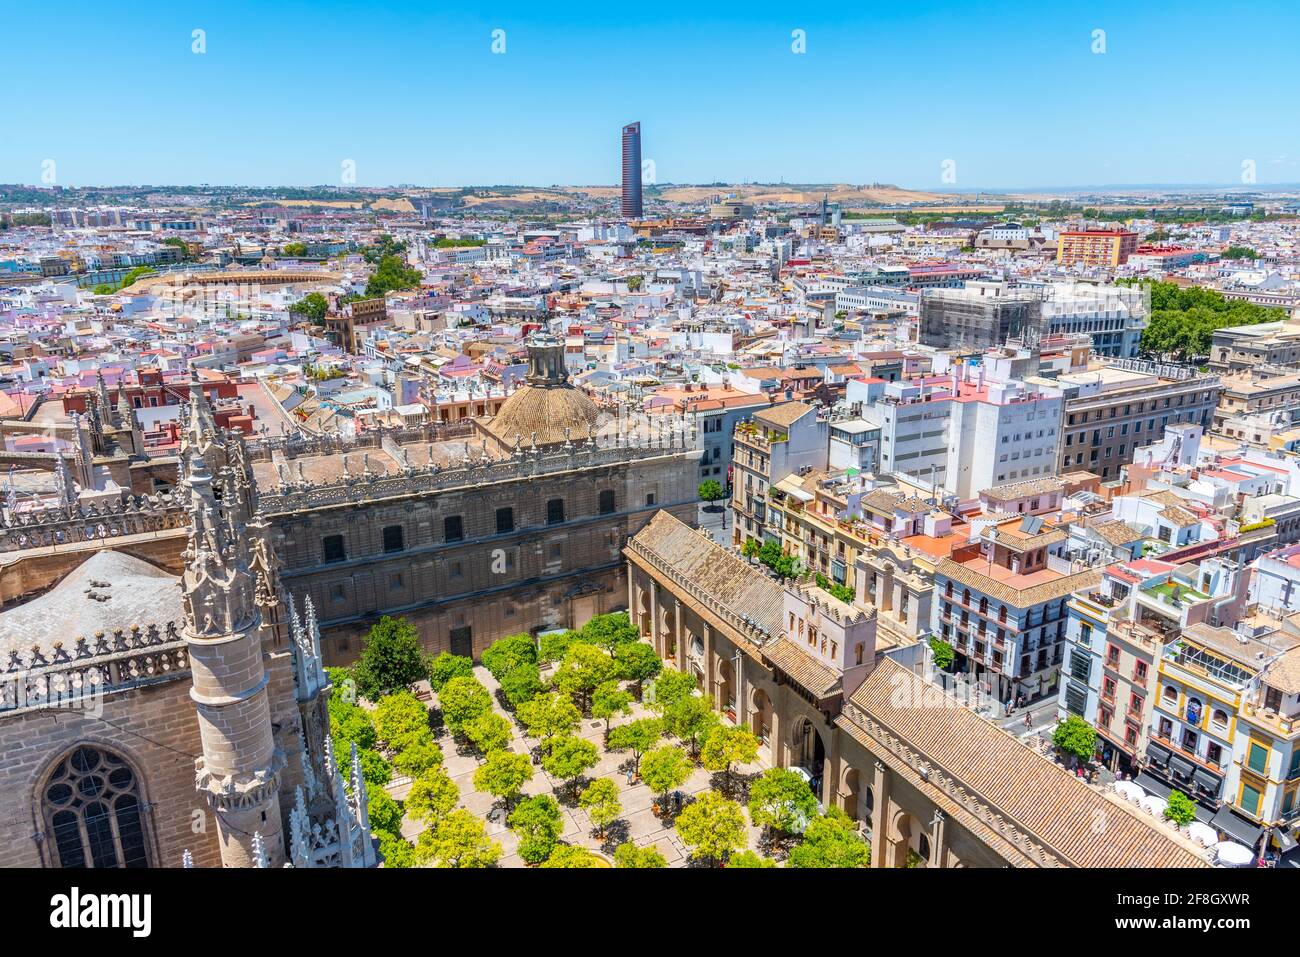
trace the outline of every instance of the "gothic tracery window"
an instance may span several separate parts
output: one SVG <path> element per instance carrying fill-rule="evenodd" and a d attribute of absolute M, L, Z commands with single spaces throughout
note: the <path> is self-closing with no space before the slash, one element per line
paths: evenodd
<path fill-rule="evenodd" d="M 118 755 L 85 745 L 75 749 L 60 762 L 45 784 L 42 802 L 54 865 L 65 868 L 113 868 L 149 866 L 142 815 L 142 803 L 136 774 Z"/>

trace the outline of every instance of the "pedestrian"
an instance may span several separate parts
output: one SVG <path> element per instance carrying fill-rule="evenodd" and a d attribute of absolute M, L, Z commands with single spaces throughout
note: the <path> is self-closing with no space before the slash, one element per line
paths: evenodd
<path fill-rule="evenodd" d="M 1032 728 L 1032 713 L 1027 711 L 1024 719 L 1026 728 Z"/>
<path fill-rule="evenodd" d="M 627 782 L 630 787 L 633 782 L 633 771 L 629 768 L 627 771 Z"/>
<path fill-rule="evenodd" d="M 1013 705 L 1012 699 L 1008 698 L 1004 705 L 1004 715 L 1008 717 L 1011 713 Z"/>

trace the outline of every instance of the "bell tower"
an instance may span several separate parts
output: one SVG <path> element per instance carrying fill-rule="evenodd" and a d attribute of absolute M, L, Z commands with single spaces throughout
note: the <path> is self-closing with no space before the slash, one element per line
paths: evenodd
<path fill-rule="evenodd" d="M 245 529 L 245 507 L 227 464 L 215 480 L 203 452 L 221 453 L 221 445 L 204 428 L 205 416 L 190 416 L 190 435 L 182 452 L 183 485 L 191 522 L 182 583 L 186 622 L 184 630 L 192 669 L 191 697 L 195 702 L 204 755 L 196 761 L 196 787 L 206 797 L 215 816 L 223 864 L 228 867 L 282 866 L 285 856 L 279 789 L 285 757 L 274 741 L 261 634 L 261 618 Z"/>

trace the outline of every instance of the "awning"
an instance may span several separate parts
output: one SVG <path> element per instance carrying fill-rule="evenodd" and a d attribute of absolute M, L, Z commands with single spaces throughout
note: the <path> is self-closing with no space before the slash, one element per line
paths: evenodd
<path fill-rule="evenodd" d="M 1186 780 L 1192 777 L 1195 767 L 1190 761 L 1178 755 L 1171 755 L 1169 761 L 1170 769 Z"/>
<path fill-rule="evenodd" d="M 1170 752 L 1166 749 L 1155 743 L 1151 743 L 1148 747 L 1147 756 L 1148 761 L 1162 767 L 1168 764 L 1170 757 Z"/>
<path fill-rule="evenodd" d="M 1237 815 L 1226 806 L 1220 809 L 1211 820 L 1212 825 L 1227 833 L 1231 838 L 1253 849 L 1259 842 L 1262 832 L 1261 827 Z"/>
<path fill-rule="evenodd" d="M 1167 798 L 1171 792 L 1171 788 L 1147 772 L 1142 770 L 1137 776 L 1135 780 L 1145 791 L 1155 794 L 1163 798 Z"/>
<path fill-rule="evenodd" d="M 1194 779 L 1197 785 L 1213 794 L 1217 796 L 1221 784 L 1221 780 L 1218 776 L 1199 768 L 1194 771 Z"/>

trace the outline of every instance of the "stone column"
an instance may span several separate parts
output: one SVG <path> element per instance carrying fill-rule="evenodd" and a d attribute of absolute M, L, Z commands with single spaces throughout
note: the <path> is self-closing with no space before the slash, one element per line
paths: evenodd
<path fill-rule="evenodd" d="M 887 766 L 881 761 L 877 759 L 874 763 L 875 774 L 873 792 L 873 811 L 870 867 L 875 868 L 883 868 L 887 866 L 886 859 L 887 829 L 890 810 L 890 781 Z"/>
<path fill-rule="evenodd" d="M 658 597 L 658 584 L 656 580 L 651 578 L 649 587 L 650 591 L 651 637 L 652 644 L 656 652 L 661 658 L 665 657 L 663 644 L 660 635 Z"/>
<path fill-rule="evenodd" d="M 743 653 L 738 650 L 733 658 L 733 673 L 736 686 L 735 692 L 736 696 L 736 717 L 738 726 L 746 728 L 750 727 L 748 700 L 748 690 L 744 675 L 745 659 Z"/>
<path fill-rule="evenodd" d="M 942 868 L 946 854 L 945 842 L 946 834 L 946 817 L 942 811 L 936 810 L 931 823 L 930 846 L 930 855 L 927 863 L 929 867 Z"/>
<path fill-rule="evenodd" d="M 713 650 L 712 630 L 707 623 L 703 623 L 703 632 L 705 687 L 715 699 L 715 706 L 719 711 L 725 706 L 725 702 L 717 700 L 718 694 L 716 679 L 716 671 Z"/>
<path fill-rule="evenodd" d="M 628 613 L 630 623 L 639 630 L 639 619 L 636 589 L 634 578 L 637 569 L 629 559 L 626 566 L 628 591 Z"/>
<path fill-rule="evenodd" d="M 688 670 L 687 648 L 682 626 L 682 607 L 680 601 L 674 600 L 674 638 L 676 646 L 676 658 L 677 668 L 684 673 Z"/>

